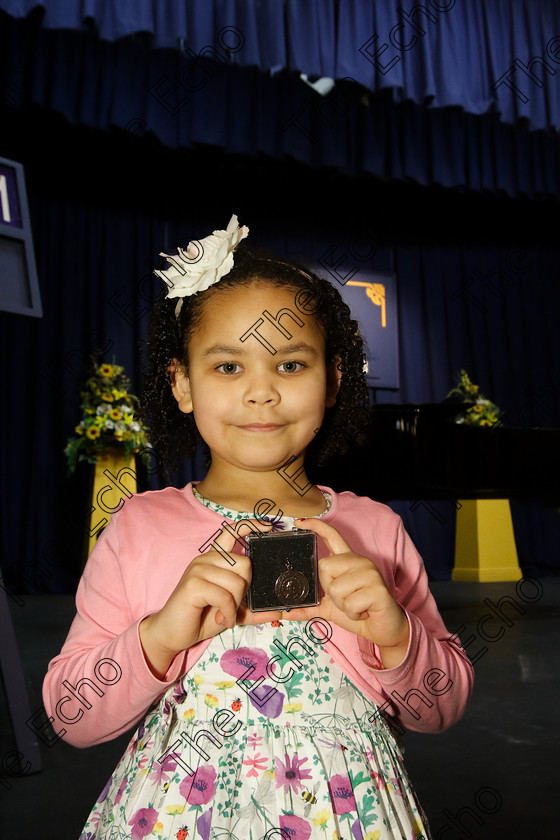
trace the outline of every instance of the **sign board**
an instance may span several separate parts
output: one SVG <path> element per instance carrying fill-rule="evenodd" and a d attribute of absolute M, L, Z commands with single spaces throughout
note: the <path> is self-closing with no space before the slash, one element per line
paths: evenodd
<path fill-rule="evenodd" d="M 397 280 L 396 275 L 389 273 L 378 273 L 369 268 L 356 266 L 344 275 L 337 270 L 333 272 L 325 260 L 319 265 L 310 266 L 314 272 L 333 282 L 350 308 L 353 318 L 358 322 L 364 342 L 368 365 L 367 376 L 367 383 L 369 387 L 377 389 L 399 389 L 399 374 Z"/>
<path fill-rule="evenodd" d="M 34 255 L 33 242 L 28 210 L 23 168 L 21 164 L 6 159 L 0 158 L 0 309 L 19 314 L 42 317 L 42 310 Z"/>

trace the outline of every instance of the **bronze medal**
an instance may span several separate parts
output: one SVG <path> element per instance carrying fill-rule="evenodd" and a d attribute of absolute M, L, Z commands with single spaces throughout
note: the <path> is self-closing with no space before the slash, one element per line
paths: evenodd
<path fill-rule="evenodd" d="M 297 604 L 305 601 L 309 591 L 309 582 L 306 576 L 302 573 L 296 570 L 291 569 L 282 573 L 277 579 L 275 585 L 275 592 L 279 600 L 286 605 L 291 604 Z"/>

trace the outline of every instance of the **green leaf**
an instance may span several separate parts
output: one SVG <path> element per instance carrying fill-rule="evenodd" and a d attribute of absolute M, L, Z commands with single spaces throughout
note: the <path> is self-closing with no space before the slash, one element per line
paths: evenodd
<path fill-rule="evenodd" d="M 362 815 L 362 819 L 368 823 L 377 821 L 378 817 L 375 811 L 376 800 L 375 796 L 369 794 L 365 794 L 362 800 L 362 809 L 363 807 Z"/>
<path fill-rule="evenodd" d="M 351 770 L 349 771 L 349 775 L 352 785 L 353 789 L 360 784 L 366 782 L 371 782 L 370 776 L 361 771 L 354 777 Z"/>

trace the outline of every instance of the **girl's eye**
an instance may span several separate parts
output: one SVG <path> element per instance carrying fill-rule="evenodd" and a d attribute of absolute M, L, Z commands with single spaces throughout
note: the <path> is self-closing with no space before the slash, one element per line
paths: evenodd
<path fill-rule="evenodd" d="M 305 367 L 304 363 L 300 363 L 295 361 L 287 361 L 278 365 L 279 369 L 286 366 L 285 372 L 289 373 L 293 373 L 297 372 Z"/>
<path fill-rule="evenodd" d="M 220 365 L 215 369 L 219 370 L 224 369 L 223 372 L 227 374 L 233 374 L 237 372 L 235 369 L 241 367 L 237 364 L 232 362 L 228 362 Z"/>

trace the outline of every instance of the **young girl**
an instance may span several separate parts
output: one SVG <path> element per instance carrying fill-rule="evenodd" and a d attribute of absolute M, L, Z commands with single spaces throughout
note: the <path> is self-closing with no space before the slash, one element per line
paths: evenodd
<path fill-rule="evenodd" d="M 422 561 L 394 511 L 368 498 L 309 484 L 304 468 L 306 452 L 320 463 L 364 434 L 367 402 L 362 341 L 348 308 L 332 284 L 287 261 L 256 257 L 237 244 L 249 233 L 233 216 L 228 227 L 168 258 L 172 268 L 160 273 L 170 290 L 153 318 L 143 409 L 161 458 L 176 463 L 193 452 L 200 435 L 211 462 L 204 481 L 133 496 L 113 518 L 90 556 L 77 592 L 77 613 L 61 653 L 51 661 L 44 685 L 44 703 L 58 733 L 80 748 L 109 740 L 141 722 L 88 819 L 80 839 L 117 838 L 280 840 L 371 840 L 429 838 L 427 823 L 406 775 L 394 730 L 442 731 L 461 717 L 471 694 L 473 672 L 469 660 L 445 628 L 429 589 Z M 269 530 L 312 530 L 318 535 L 321 596 L 319 606 L 251 613 L 245 599 L 252 578 L 244 535 Z"/>

